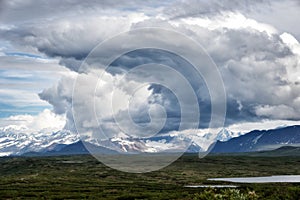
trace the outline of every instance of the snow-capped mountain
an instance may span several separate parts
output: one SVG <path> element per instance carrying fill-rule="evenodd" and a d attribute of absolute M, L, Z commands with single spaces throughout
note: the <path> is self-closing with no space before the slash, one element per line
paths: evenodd
<path fill-rule="evenodd" d="M 58 150 L 64 146 L 77 142 L 80 138 L 72 132 L 66 130 L 54 132 L 38 132 L 30 134 L 24 133 L 21 131 L 17 131 L 13 129 L 6 129 L 1 131 L 0 136 L 0 156 L 17 155 L 21 155 L 27 152 L 40 152 L 54 150 Z"/>
<path fill-rule="evenodd" d="M 238 136 L 243 135 L 239 132 L 235 133 L 235 132 L 230 131 L 227 129 L 223 128 L 219 133 L 217 137 L 217 140 L 220 141 L 224 142 L 229 140 L 230 139 L 236 137 L 240 137 Z"/>
<path fill-rule="evenodd" d="M 218 134 L 206 133 L 206 130 L 187 130 L 179 132 L 172 132 L 147 138 L 134 138 L 124 134 L 119 137 L 99 141 L 94 139 L 85 144 L 97 146 L 105 152 L 137 153 L 140 152 L 150 153 L 163 152 L 205 152 L 217 139 L 218 141 L 211 152 L 242 152 L 274 149 L 281 146 L 290 145 L 295 145 L 300 144 L 300 126 L 291 126 L 268 130 L 264 130 L 260 131 L 256 130 L 242 135 L 223 128 Z M 4 129 L 0 129 L 0 156 L 19 155 L 30 152 L 38 152 L 42 153 L 63 151 L 61 153 L 67 152 L 70 154 L 81 151 L 75 151 L 76 143 L 80 140 L 78 135 L 66 130 L 51 132 L 44 130 L 33 133 L 24 132 L 20 129 L 16 130 L 12 127 L 7 127 Z M 69 150 L 62 150 L 65 148 Z"/>
<path fill-rule="evenodd" d="M 258 151 L 271 150 L 279 148 L 283 146 L 300 146 L 300 126 L 290 126 L 288 127 L 278 128 L 270 130 L 255 130 L 248 133 L 235 138 L 233 138 L 225 142 L 217 142 L 212 151 L 213 152 L 223 152 L 221 153 L 228 152 L 247 152 Z"/>
<path fill-rule="evenodd" d="M 226 141 L 234 137 L 237 137 L 239 134 L 223 129 L 217 134 L 207 133 L 208 130 L 204 130 L 200 131 L 196 129 L 191 130 L 186 130 L 179 132 L 171 132 L 154 136 L 147 138 L 133 138 L 129 136 L 124 134 L 120 137 L 112 138 L 108 140 L 101 141 L 93 140 L 88 140 L 88 142 L 97 145 L 101 146 L 120 152 L 134 153 L 139 152 L 155 153 L 158 152 L 184 152 L 182 151 L 191 152 L 203 152 L 207 151 L 210 146 L 217 140 L 222 141 Z"/>
<path fill-rule="evenodd" d="M 133 138 L 124 134 L 119 137 L 99 141 L 94 139 L 93 140 L 85 141 L 93 145 L 94 145 L 118 152 L 129 153 L 145 152 L 149 153 L 164 152 L 177 152 L 182 151 L 193 152 L 206 151 L 211 144 L 216 140 L 211 133 L 200 132 L 196 130 L 188 130 L 181 132 L 174 132 L 147 138 Z M 16 130 L 14 127 L 5 128 L 0 130 L 0 156 L 19 155 L 30 152 L 41 152 L 39 153 L 58 151 L 69 145 L 74 144 L 79 141 L 79 136 L 67 130 L 53 132 L 46 130 L 41 130 L 41 131 L 29 134 L 28 131 L 24 131 L 21 129 Z M 217 139 L 221 141 L 226 141 L 235 136 L 234 133 L 224 129 L 218 134 Z"/>
<path fill-rule="evenodd" d="M 147 153 L 168 152 L 184 152 L 191 144 L 191 148 L 189 150 L 197 151 L 201 150 L 201 147 L 195 143 L 192 142 L 190 138 L 178 136 L 164 135 L 157 136 L 146 138 L 135 138 L 128 136 L 99 141 L 97 140 L 92 140 L 88 141 L 89 143 L 107 148 L 116 151 L 124 153 L 134 153 L 143 152 Z"/>

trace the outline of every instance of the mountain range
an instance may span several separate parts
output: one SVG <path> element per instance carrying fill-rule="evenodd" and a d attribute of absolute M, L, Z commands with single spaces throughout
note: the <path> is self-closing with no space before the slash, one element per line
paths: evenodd
<path fill-rule="evenodd" d="M 29 134 L 21 133 L 16 133 L 12 130 L 1 131 L 0 136 L 0 156 L 21 155 L 35 156 L 42 155 L 59 155 L 82 154 L 88 154 L 89 152 L 86 147 L 94 151 L 106 154 L 114 154 L 120 151 L 130 153 L 146 152 L 151 153 L 165 151 L 182 151 L 183 147 L 190 143 L 190 145 L 186 152 L 195 153 L 203 151 L 208 148 L 204 144 L 209 141 L 210 133 L 200 135 L 194 134 L 192 143 L 189 138 L 170 135 L 162 135 L 149 138 L 135 139 L 129 137 L 115 138 L 108 140 L 101 141 L 81 142 L 78 135 L 65 130 L 46 134 L 42 133 Z M 300 143 L 300 126 L 291 126 L 289 127 L 284 127 L 268 130 L 254 130 L 248 133 L 242 135 L 231 132 L 230 130 L 224 129 L 218 134 L 217 141 L 210 152 L 215 153 L 228 153 L 251 152 L 271 150 L 279 148 L 283 146 L 298 146 Z"/>
<path fill-rule="evenodd" d="M 235 138 L 233 138 L 227 141 L 217 141 L 217 142 L 211 152 L 214 153 L 224 153 L 245 152 L 264 151 L 269 150 L 273 150 L 279 148 L 283 146 L 300 146 L 300 126 L 291 126 L 269 130 L 254 130 L 248 133 Z"/>
<path fill-rule="evenodd" d="M 52 132 L 43 131 L 30 134 L 20 131 L 12 129 L 6 129 L 4 130 L 0 130 L 0 156 L 21 155 L 28 152 L 46 152 L 54 150 L 58 151 L 67 145 L 71 145 L 79 140 L 78 136 L 75 135 L 71 132 L 66 130 L 62 131 Z"/>

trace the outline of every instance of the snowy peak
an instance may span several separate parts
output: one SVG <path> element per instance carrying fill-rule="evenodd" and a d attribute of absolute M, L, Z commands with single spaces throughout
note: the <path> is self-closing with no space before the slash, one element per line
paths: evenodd
<path fill-rule="evenodd" d="M 66 130 L 49 133 L 39 132 L 33 133 L 31 134 L 19 132 L 15 132 L 11 129 L 0 132 L 0 156 L 19 155 L 32 151 L 33 152 L 39 152 L 43 151 L 52 150 L 64 144 L 66 145 L 74 143 L 78 141 L 79 137 L 71 132 Z"/>
<path fill-rule="evenodd" d="M 218 141 L 214 147 L 213 152 L 243 152 L 275 149 L 281 146 L 292 145 L 300 145 L 300 126 L 290 126 L 292 127 L 287 127 L 261 131 L 255 130 L 243 135 L 238 134 L 223 128 L 216 137 L 211 133 L 206 133 L 205 131 L 199 132 L 199 130 L 187 130 L 183 132 L 159 135 L 147 138 L 133 138 L 129 136 L 125 136 L 99 141 L 95 140 L 87 141 L 91 145 L 97 146 L 110 151 L 125 153 L 134 153 L 143 152 L 147 153 L 168 152 L 184 152 L 184 151 L 197 153 L 200 152 L 205 152 L 217 138 Z M 79 136 L 69 131 L 65 130 L 54 132 L 39 132 L 28 134 L 21 131 L 14 131 L 13 128 L 0 131 L 0 156 L 19 155 L 29 152 L 40 152 L 59 151 L 68 146 L 73 145 L 70 151 L 73 151 L 76 147 L 75 143 L 79 141 Z"/>
<path fill-rule="evenodd" d="M 227 141 L 232 138 L 240 136 L 240 133 L 235 133 L 228 130 L 224 128 L 218 133 L 217 140 L 220 141 Z"/>
<path fill-rule="evenodd" d="M 217 142 L 212 152 L 224 152 L 228 153 L 233 152 L 247 152 L 258 151 L 273 150 L 279 148 L 283 146 L 300 146 L 300 126 L 292 126 L 288 127 L 280 128 L 269 130 L 255 130 L 250 132 L 246 134 L 229 140 L 225 142 Z"/>

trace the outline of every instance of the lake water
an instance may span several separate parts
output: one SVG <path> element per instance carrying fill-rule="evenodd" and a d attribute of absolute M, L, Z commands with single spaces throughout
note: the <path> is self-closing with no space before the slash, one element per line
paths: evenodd
<path fill-rule="evenodd" d="M 257 177 L 246 177 L 228 178 L 212 178 L 206 180 L 215 181 L 223 181 L 237 183 L 280 183 L 284 182 L 289 183 L 300 183 L 300 175 L 281 175 L 277 176 L 273 176 Z"/>
<path fill-rule="evenodd" d="M 238 186 L 232 185 L 187 185 L 183 187 L 192 188 L 235 188 Z"/>

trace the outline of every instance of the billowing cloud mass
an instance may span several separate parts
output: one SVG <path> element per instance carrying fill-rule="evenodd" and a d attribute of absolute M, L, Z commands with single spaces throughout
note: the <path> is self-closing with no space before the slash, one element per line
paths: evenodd
<path fill-rule="evenodd" d="M 6 52 L 11 49 L 37 54 L 57 61 L 56 65 L 61 67 L 65 72 L 59 81 L 55 81 L 51 87 L 46 87 L 39 92 L 39 98 L 52 105 L 54 114 L 67 116 L 64 128 L 92 135 L 99 131 L 99 127 L 113 135 L 122 135 L 124 131 L 116 128 L 115 119 L 122 119 L 123 127 L 134 135 L 138 135 L 132 127 L 132 120 L 142 127 L 152 122 L 161 133 L 178 130 L 181 114 L 180 103 L 172 91 L 165 87 L 145 81 L 151 72 L 146 70 L 125 78 L 122 76 L 139 65 L 154 63 L 170 66 L 184 76 L 189 82 L 196 94 L 200 109 L 200 129 L 207 128 L 211 117 L 211 94 L 204 80 L 196 76 L 190 63 L 177 55 L 155 50 L 138 50 L 126 53 L 111 63 L 110 70 L 103 70 L 106 55 L 92 56 L 82 65 L 83 61 L 98 44 L 123 32 L 148 27 L 159 27 L 179 32 L 199 43 L 217 65 L 223 79 L 227 97 L 226 101 L 227 111 L 225 127 L 242 127 L 235 125 L 245 123 L 258 123 L 266 120 L 275 122 L 270 124 L 275 127 L 286 121 L 300 121 L 300 43 L 300 30 L 296 25 L 294 20 L 289 21 L 292 25 L 284 24 L 285 11 L 280 10 L 280 5 L 290 5 L 289 12 L 294 18 L 300 18 L 298 1 L 289 0 L 281 1 L 190 1 L 167 1 L 163 3 L 156 1 L 145 1 L 141 2 L 97 1 L 82 2 L 72 1 L 63 2 L 57 1 L 43 2 L 21 1 L 4 1 L 1 6 L 3 11 L 0 17 L 0 42 L 4 47 L 1 52 Z M 109 55 L 140 42 L 144 36 L 135 35 L 134 40 L 111 43 L 105 50 L 105 54 Z M 156 42 L 168 46 L 173 45 L 188 51 L 180 41 L 149 33 L 150 37 L 156 38 Z M 186 87 L 178 81 L 176 87 L 181 95 L 186 96 Z M 168 118 L 164 126 L 159 126 L 166 114 Z M 164 72 L 157 72 L 154 79 L 158 81 L 162 79 L 159 74 Z M 173 78 L 167 83 L 176 84 Z M 132 119 L 127 119 L 129 109 Z M 99 139 L 112 136 L 101 135 Z M 198 57 L 191 52 L 191 57 Z M 114 106 L 111 99 L 116 99 Z M 268 15 L 277 16 L 271 19 Z M 166 113 L 161 112 L 163 106 Z M 5 53 L 0 59 L 5 59 Z M 76 101 L 73 101 L 75 91 Z M 74 82 L 78 87 L 74 89 Z"/>
<path fill-rule="evenodd" d="M 56 132 L 62 130 L 64 127 L 66 122 L 64 121 L 66 120 L 64 115 L 57 115 L 47 109 L 35 116 L 29 115 L 17 115 L 2 119 L 1 122 L 0 127 L 1 125 L 1 131 L 7 132 L 12 131 L 16 134 L 18 133 L 35 134 L 41 132 L 51 134 L 52 132 Z"/>

